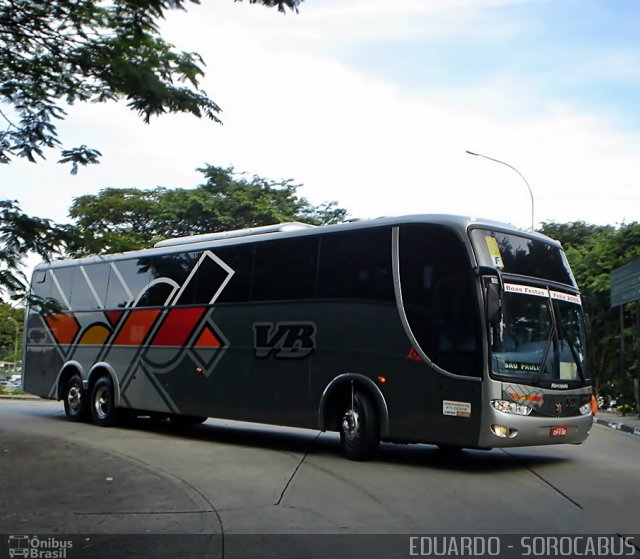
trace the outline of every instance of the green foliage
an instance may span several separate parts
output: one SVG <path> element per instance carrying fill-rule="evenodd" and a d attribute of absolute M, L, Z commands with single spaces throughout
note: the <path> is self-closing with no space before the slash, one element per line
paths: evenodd
<path fill-rule="evenodd" d="M 124 189 L 107 188 L 100 191 L 98 195 L 87 195 L 75 198 L 68 214 L 75 220 L 74 235 L 68 240 L 67 251 L 73 255 L 118 252 L 148 247 L 160 239 L 245 228 L 291 221 L 301 221 L 320 225 L 344 221 L 348 213 L 333 201 L 316 206 L 296 194 L 299 187 L 290 180 L 274 181 L 255 176 L 247 178 L 234 172 L 233 168 L 224 168 L 208 165 L 200 170 L 206 179 L 205 183 L 194 189 L 168 189 L 160 187 L 144 190 L 132 188 Z"/>
<path fill-rule="evenodd" d="M 622 413 L 623 415 L 628 413 L 632 413 L 635 412 L 635 407 L 628 403 L 624 403 L 616 407 L 616 411 Z"/>
<path fill-rule="evenodd" d="M 178 51 L 161 37 L 158 26 L 168 10 L 184 10 L 187 3 L 199 4 L 198 0 L 0 0 L 0 104 L 0 117 L 5 123 L 0 134 L 0 163 L 8 163 L 15 157 L 22 157 L 32 162 L 45 157 L 45 151 L 53 148 L 61 150 L 61 163 L 71 163 L 74 174 L 79 166 L 97 162 L 101 152 L 85 147 L 63 148 L 58 136 L 56 123 L 66 117 L 65 105 L 86 101 L 99 102 L 123 100 L 148 123 L 152 116 L 180 112 L 219 122 L 220 107 L 199 88 L 204 63 L 199 54 Z M 296 10 L 301 0 L 249 0 L 284 11 L 288 8 Z"/>
<path fill-rule="evenodd" d="M 11 396 L 19 395 L 23 395 L 27 394 L 27 393 L 19 389 L 12 392 L 5 390 L 1 387 L 0 388 L 0 395 L 13 395 Z"/>
<path fill-rule="evenodd" d="M 6 294 L 14 300 L 20 300 L 26 296 L 26 279 L 22 270 L 24 258 L 30 253 L 35 253 L 48 260 L 63 244 L 67 238 L 68 228 L 53 224 L 50 220 L 28 216 L 22 212 L 17 202 L 8 200 L 0 200 L 0 302 Z"/>
<path fill-rule="evenodd" d="M 9 304 L 4 302 L 0 302 L 0 361 L 19 361 L 21 357 L 23 323 L 24 319 L 24 309 L 16 308 Z M 16 340 L 17 342 L 17 352 L 16 349 Z"/>
<path fill-rule="evenodd" d="M 560 241 L 563 245 L 582 294 L 589 323 L 591 343 L 590 361 L 592 374 L 600 385 L 611 381 L 630 392 L 631 385 L 630 375 L 638 369 L 637 358 L 632 350 L 635 328 L 630 327 L 625 330 L 625 339 L 628 360 L 624 365 L 630 376 L 622 383 L 619 375 L 620 361 L 620 338 L 619 309 L 610 309 L 610 275 L 612 270 L 632 261 L 640 258 L 640 223 L 623 224 L 618 227 L 590 225 L 583 222 L 573 222 L 564 224 L 544 223 L 541 232 Z M 632 316 L 635 304 L 625 305 L 626 324 L 632 324 Z"/>

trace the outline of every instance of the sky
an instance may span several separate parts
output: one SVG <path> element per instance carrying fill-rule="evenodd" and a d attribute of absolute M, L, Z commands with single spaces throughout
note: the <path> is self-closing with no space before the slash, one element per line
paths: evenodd
<path fill-rule="evenodd" d="M 534 223 L 580 221 L 612 225 L 640 220 L 640 2 L 631 0 L 304 0 L 298 14 L 227 0 L 204 0 L 201 6 L 189 6 L 187 13 L 169 11 L 161 32 L 177 49 L 201 53 L 207 67 L 201 88 L 222 107 L 222 125 L 180 114 L 154 118 L 148 126 L 122 103 L 76 105 L 58 129 L 65 146 L 86 144 L 103 152 L 102 163 L 70 175 L 68 167 L 56 164 L 56 152 L 36 165 L 19 160 L 0 167 L 0 198 L 17 199 L 26 213 L 65 223 L 72 198 L 108 187 L 194 187 L 205 181 L 197 169 L 208 163 L 271 179 L 291 179 L 302 185 L 298 193 L 314 204 L 335 200 L 356 219 L 422 213 L 450 213 L 495 219 L 530 229 L 532 208 L 527 182 L 533 194 Z M 467 149 L 515 166 L 522 176 L 506 165 L 467 154 Z"/>

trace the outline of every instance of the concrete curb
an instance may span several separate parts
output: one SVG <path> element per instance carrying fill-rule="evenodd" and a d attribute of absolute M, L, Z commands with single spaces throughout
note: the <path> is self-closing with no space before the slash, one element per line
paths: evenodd
<path fill-rule="evenodd" d="M 594 417 L 595 423 L 602 425 L 615 430 L 619 430 L 630 434 L 635 435 L 640 437 L 640 426 L 635 426 L 630 425 L 617 421 L 613 421 L 596 417 Z"/>
<path fill-rule="evenodd" d="M 0 394 L 0 400 L 40 400 L 43 398 L 29 394 L 14 394 L 9 393 L 9 394 Z"/>

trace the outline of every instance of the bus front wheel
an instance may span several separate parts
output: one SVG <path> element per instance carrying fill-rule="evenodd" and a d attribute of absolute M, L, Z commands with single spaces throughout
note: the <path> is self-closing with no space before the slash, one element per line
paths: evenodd
<path fill-rule="evenodd" d="M 379 422 L 376 409 L 370 398 L 362 392 L 355 391 L 344 412 L 340 426 L 340 436 L 342 448 L 346 457 L 353 460 L 367 460 L 373 457 L 379 445 Z"/>
<path fill-rule="evenodd" d="M 111 426 L 117 423 L 118 419 L 118 410 L 115 405 L 115 394 L 112 380 L 107 375 L 98 379 L 93 386 L 91 393 L 91 413 L 93 422 L 98 425 L 103 426 Z"/>
<path fill-rule="evenodd" d="M 71 376 L 66 382 L 64 389 L 64 408 L 66 417 L 72 421 L 82 421 L 88 416 L 88 404 L 87 399 L 88 395 L 83 388 L 81 376 L 76 373 Z"/>

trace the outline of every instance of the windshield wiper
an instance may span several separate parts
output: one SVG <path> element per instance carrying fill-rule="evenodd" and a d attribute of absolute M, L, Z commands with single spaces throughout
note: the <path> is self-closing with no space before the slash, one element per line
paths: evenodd
<path fill-rule="evenodd" d="M 543 357 L 541 362 L 540 367 L 531 381 L 533 385 L 538 385 L 543 374 L 545 369 L 546 363 L 554 336 L 555 331 L 556 329 L 554 324 L 550 329 L 548 339 L 543 353 Z"/>
<path fill-rule="evenodd" d="M 577 353 L 575 341 L 570 334 L 567 329 L 563 328 L 561 320 L 559 323 L 559 336 L 561 343 L 566 342 L 568 346 L 577 369 L 579 375 L 581 380 L 585 382 L 585 376 L 583 371 L 582 362 Z M 560 317 L 562 317 L 562 313 L 560 312 Z"/>
<path fill-rule="evenodd" d="M 582 363 L 579 357 L 575 348 L 575 343 L 568 334 L 565 334 L 565 338 L 562 338 L 562 341 L 566 341 L 571 353 L 581 380 L 585 382 L 585 377 L 583 371 Z"/>

